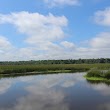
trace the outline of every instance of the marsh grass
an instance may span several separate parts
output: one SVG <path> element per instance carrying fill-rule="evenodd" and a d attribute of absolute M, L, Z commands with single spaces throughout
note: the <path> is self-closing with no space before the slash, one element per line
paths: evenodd
<path fill-rule="evenodd" d="M 66 71 L 85 71 L 89 70 L 90 66 L 89 68 L 89 64 L 88 66 L 82 65 L 67 64 L 54 64 L 52 65 L 1 65 L 0 68 L 0 74 L 5 74 L 18 73 L 33 72 L 37 71 L 38 73 L 39 71 L 42 72 L 40 71 L 45 72 L 43 71 L 48 72 L 56 72 L 54 71 L 58 72 L 56 71 L 60 72 L 63 71 L 61 72 Z"/>
<path fill-rule="evenodd" d="M 108 85 L 110 85 L 110 79 L 104 78 L 93 77 L 89 77 L 83 76 L 86 78 L 87 82 L 89 82 L 91 84 L 97 84 L 104 83 Z"/>
<path fill-rule="evenodd" d="M 94 68 L 88 71 L 88 72 L 84 77 L 89 81 L 93 81 L 106 82 L 110 83 L 110 70 L 100 70 L 96 68 Z"/>
<path fill-rule="evenodd" d="M 108 69 L 110 68 L 110 64 L 52 64 L 48 65 L 44 64 L 39 64 L 41 65 L 0 65 L 0 76 L 8 75 L 6 76 L 13 75 L 17 75 L 21 74 L 25 75 L 28 74 L 32 74 L 47 73 L 63 73 L 78 72 L 84 72 L 89 70 L 92 68 L 96 68 L 100 70 L 101 69 Z M 95 72 L 97 76 L 99 75 L 99 71 L 98 70 L 94 70 L 94 72 L 93 74 L 90 70 L 90 75 L 89 73 L 90 76 L 94 76 L 94 74 Z M 109 73 L 105 76 L 108 77 L 109 77 Z"/>
<path fill-rule="evenodd" d="M 97 69 L 93 69 L 89 70 L 86 76 L 89 77 L 101 77 L 102 73 L 102 71 Z"/>

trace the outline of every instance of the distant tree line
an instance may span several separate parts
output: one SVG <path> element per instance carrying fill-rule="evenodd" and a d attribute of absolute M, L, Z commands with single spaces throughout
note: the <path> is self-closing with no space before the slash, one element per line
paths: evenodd
<path fill-rule="evenodd" d="M 24 61 L 2 61 L 1 60 L 0 65 L 31 65 L 46 64 L 88 64 L 103 63 L 110 63 L 110 58 L 100 58 L 96 59 L 74 59 L 60 60 L 42 60 L 34 61 L 36 60 Z"/>

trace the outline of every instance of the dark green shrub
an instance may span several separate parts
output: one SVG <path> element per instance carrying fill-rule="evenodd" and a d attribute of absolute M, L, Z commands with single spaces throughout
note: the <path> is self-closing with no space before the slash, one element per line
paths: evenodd
<path fill-rule="evenodd" d="M 110 79 L 110 71 L 107 71 L 104 76 L 105 78 Z"/>
<path fill-rule="evenodd" d="M 92 68 L 89 72 L 88 70 L 87 77 L 101 77 L 103 73 L 102 72 L 101 70 L 93 69 Z"/>

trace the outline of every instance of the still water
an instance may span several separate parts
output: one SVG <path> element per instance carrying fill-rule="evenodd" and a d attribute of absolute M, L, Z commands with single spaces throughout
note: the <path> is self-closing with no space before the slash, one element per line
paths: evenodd
<path fill-rule="evenodd" d="M 64 74 L 60 74 L 44 75 L 26 76 L 14 78 L 6 78 L 0 79 L 0 110 L 110 110 L 110 86 L 106 84 L 102 83 L 96 84 L 88 82 L 83 76 L 86 73 L 76 73 L 74 74 L 68 73 Z"/>

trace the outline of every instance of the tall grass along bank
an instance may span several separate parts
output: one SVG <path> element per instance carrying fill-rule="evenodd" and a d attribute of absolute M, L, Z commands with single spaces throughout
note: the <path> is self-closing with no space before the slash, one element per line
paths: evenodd
<path fill-rule="evenodd" d="M 37 65 L 0 65 L 0 76 L 9 75 L 11 75 L 18 74 L 16 75 L 21 74 L 32 74 L 47 73 L 62 73 L 77 72 L 84 72 L 90 70 L 92 68 L 98 68 L 99 70 L 102 69 L 108 69 L 110 68 L 110 64 L 52 64 L 48 65 L 44 64 L 41 64 Z"/>
<path fill-rule="evenodd" d="M 87 74 L 85 76 L 87 80 L 94 81 L 99 81 L 106 82 L 110 82 L 110 70 L 100 70 L 96 68 L 89 70 Z"/>

